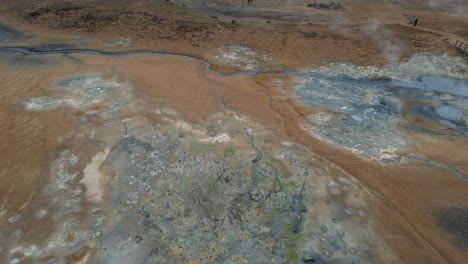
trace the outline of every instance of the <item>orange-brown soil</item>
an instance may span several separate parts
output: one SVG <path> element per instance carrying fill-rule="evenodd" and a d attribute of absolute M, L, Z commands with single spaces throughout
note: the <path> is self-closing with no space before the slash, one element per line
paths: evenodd
<path fill-rule="evenodd" d="M 455 56 L 459 53 L 451 46 L 456 39 L 465 40 L 468 36 L 466 31 L 467 19 L 462 15 L 455 15 L 430 11 L 405 10 L 396 4 L 344 2 L 345 10 L 319 10 L 308 8 L 298 0 L 293 6 L 279 4 L 274 1 L 267 1 L 259 6 L 291 11 L 293 15 L 304 14 L 308 16 L 324 15 L 337 19 L 318 23 L 286 23 L 280 20 L 267 23 L 237 17 L 235 25 L 222 17 L 212 18 L 198 14 L 189 8 L 173 3 L 160 0 L 156 1 L 84 1 L 79 2 L 47 1 L 31 4 L 27 1 L 4 1 L 0 6 L 7 19 L 13 22 L 29 24 L 36 32 L 70 34 L 77 36 L 86 36 L 105 40 L 117 36 L 130 37 L 134 45 L 130 48 L 188 54 L 207 59 L 220 47 L 229 44 L 238 44 L 255 49 L 257 52 L 271 56 L 274 60 L 267 65 L 274 69 L 286 70 L 301 67 L 324 65 L 333 62 L 343 62 L 361 65 L 383 65 L 387 63 L 400 61 L 417 52 L 432 51 L 449 52 Z M 414 27 L 408 23 L 408 16 L 413 13 L 418 15 L 420 26 Z M 397 45 L 398 50 L 387 55 L 389 49 L 394 49 Z M 365 28 L 366 23 L 372 23 L 372 28 Z"/>

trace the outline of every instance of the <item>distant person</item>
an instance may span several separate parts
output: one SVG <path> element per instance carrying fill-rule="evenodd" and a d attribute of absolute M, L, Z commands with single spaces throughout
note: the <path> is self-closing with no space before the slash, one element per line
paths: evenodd
<path fill-rule="evenodd" d="M 415 28 L 418 22 L 418 19 L 416 18 L 414 21 L 414 26 Z"/>
<path fill-rule="evenodd" d="M 248 0 L 248 4 L 254 3 L 253 2 L 253 0 Z"/>

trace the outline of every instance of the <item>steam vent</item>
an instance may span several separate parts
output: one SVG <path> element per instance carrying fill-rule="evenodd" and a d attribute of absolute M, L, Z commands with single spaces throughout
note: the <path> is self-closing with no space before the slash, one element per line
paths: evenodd
<path fill-rule="evenodd" d="M 464 0 L 327 1 L 279 0 L 1 0 L 0 11 L 0 264 L 383 264 L 468 264 L 468 3 Z"/>

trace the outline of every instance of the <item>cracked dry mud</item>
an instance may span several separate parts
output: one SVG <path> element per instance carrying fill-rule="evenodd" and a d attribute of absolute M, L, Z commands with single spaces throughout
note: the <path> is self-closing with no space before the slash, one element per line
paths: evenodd
<path fill-rule="evenodd" d="M 259 70 L 269 57 L 242 46 L 220 47 L 213 62 L 247 70 L 238 74 L 221 74 L 207 62 L 185 56 L 146 53 L 104 54 L 77 51 L 27 54 L 33 49 L 2 50 L 0 61 L 0 72 L 2 95 L 0 132 L 2 149 L 0 199 L 0 263 L 347 263 L 460 263 L 467 257 L 467 124 L 467 66 L 465 60 L 438 53 L 421 53 L 400 64 L 381 68 L 336 64 L 294 73 L 263 72 Z M 101 45 L 127 45 L 132 40 L 115 38 Z M 21 41 L 20 33 L 8 28 L 8 41 Z"/>

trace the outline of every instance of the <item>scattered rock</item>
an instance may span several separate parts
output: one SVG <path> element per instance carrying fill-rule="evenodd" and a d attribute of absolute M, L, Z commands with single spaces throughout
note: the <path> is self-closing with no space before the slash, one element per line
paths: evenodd
<path fill-rule="evenodd" d="M 143 238 L 139 235 L 137 235 L 133 237 L 133 241 L 136 243 L 139 243 L 143 241 Z"/>
<path fill-rule="evenodd" d="M 8 217 L 8 222 L 11 223 L 15 223 L 21 219 L 21 215 L 16 215 L 14 216 L 13 216 L 9 218 Z"/>

